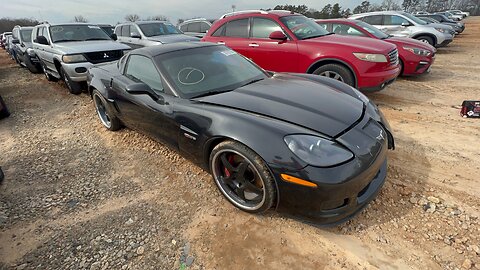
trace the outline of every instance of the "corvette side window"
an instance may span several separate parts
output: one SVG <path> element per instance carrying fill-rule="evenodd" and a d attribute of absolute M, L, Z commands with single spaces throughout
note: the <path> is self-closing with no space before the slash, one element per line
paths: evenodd
<path fill-rule="evenodd" d="M 129 58 L 126 69 L 125 74 L 126 77 L 136 82 L 142 82 L 146 84 L 151 88 L 156 91 L 163 92 L 163 87 L 160 76 L 156 68 L 151 59 L 147 57 L 139 55 L 131 55 Z"/>

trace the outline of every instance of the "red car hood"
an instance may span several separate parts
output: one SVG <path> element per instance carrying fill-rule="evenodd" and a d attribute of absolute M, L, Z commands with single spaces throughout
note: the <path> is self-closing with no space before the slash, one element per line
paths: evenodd
<path fill-rule="evenodd" d="M 330 44 L 339 46 L 344 47 L 350 47 L 353 51 L 357 51 L 377 53 L 387 53 L 397 48 L 393 45 L 383 41 L 370 38 L 362 37 L 358 37 L 344 36 L 335 34 L 331 34 L 326 36 L 315 38 L 303 40 L 300 42 L 308 42 L 326 44 Z"/>
<path fill-rule="evenodd" d="M 392 38 L 385 39 L 385 41 L 390 42 L 398 46 L 399 47 L 406 46 L 429 50 L 432 52 L 436 52 L 436 49 L 432 46 L 428 44 L 411 38 L 397 37 L 390 37 Z"/>

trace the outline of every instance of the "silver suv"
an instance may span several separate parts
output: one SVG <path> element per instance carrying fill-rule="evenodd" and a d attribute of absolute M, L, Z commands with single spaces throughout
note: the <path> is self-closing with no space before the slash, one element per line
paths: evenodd
<path fill-rule="evenodd" d="M 124 55 L 124 51 L 131 49 L 127 46 L 116 42 L 110 37 L 97 25 L 82 23 L 52 24 L 44 23 L 34 27 L 32 34 L 33 46 L 34 51 L 38 58 L 47 79 L 51 81 L 59 79 L 63 79 L 71 94 L 80 94 L 87 79 L 87 70 L 95 64 L 114 61 L 119 59 Z"/>
<path fill-rule="evenodd" d="M 13 39 L 12 41 L 13 45 L 14 57 L 16 61 L 20 66 L 24 66 L 28 68 L 32 73 L 38 73 L 41 69 L 39 62 L 32 47 L 32 37 L 31 39 L 33 27 L 15 26 L 12 32 Z"/>
<path fill-rule="evenodd" d="M 139 22 L 132 22 L 120 24 L 116 26 L 114 31 L 118 38 L 118 41 L 127 45 L 134 49 L 147 46 L 189 41 L 199 41 L 200 39 L 186 35 L 168 21 L 141 21 Z"/>
<path fill-rule="evenodd" d="M 201 38 L 205 36 L 208 30 L 211 28 L 212 24 L 210 21 L 204 18 L 198 18 L 194 19 L 186 20 L 178 25 L 178 28 L 187 35 Z"/>
<path fill-rule="evenodd" d="M 413 38 L 429 44 L 436 47 L 446 46 L 453 41 L 454 31 L 452 27 L 439 24 L 428 24 L 424 21 L 406 12 L 392 11 L 380 11 L 378 12 L 374 12 L 358 14 L 354 14 L 349 18 L 363 21 L 376 27 L 388 34 L 394 36 Z"/>

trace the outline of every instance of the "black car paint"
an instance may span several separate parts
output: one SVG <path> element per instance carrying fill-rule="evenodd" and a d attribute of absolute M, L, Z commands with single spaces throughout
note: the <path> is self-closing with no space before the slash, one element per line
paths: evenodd
<path fill-rule="evenodd" d="M 179 151 L 192 161 L 208 170 L 208 158 L 212 147 L 221 140 L 230 139 L 238 141 L 252 149 L 267 163 L 275 178 L 278 190 L 277 205 L 278 210 L 314 219 L 321 223 L 334 223 L 350 217 L 363 208 L 369 200 L 373 199 L 383 183 L 386 173 L 386 149 L 394 147 L 393 138 L 388 124 L 376 106 L 370 102 L 365 104 L 352 88 L 330 79 L 304 74 L 276 74 L 260 82 L 229 92 L 196 99 L 184 99 L 175 95 L 175 91 L 164 78 L 165 93 L 159 93 L 160 99 L 156 101 L 147 95 L 132 95 L 123 90 L 131 81 L 123 75 L 122 65 L 108 64 L 92 68 L 89 73 L 89 89 L 97 89 L 108 101 L 111 109 L 123 123 L 152 137 Z M 284 136 L 291 134 L 309 134 L 334 140 L 348 148 L 356 157 L 351 161 L 329 168 L 318 168 L 307 164 L 291 152 L 283 140 Z M 316 183 L 319 187 L 314 189 L 285 182 L 279 177 L 282 172 Z M 154 56 L 152 52 L 162 53 L 163 48 L 151 49 L 134 52 L 149 57 Z M 320 110 L 324 105 L 340 114 L 328 119 L 328 111 Z M 331 210 L 327 207 L 343 204 L 340 208 Z M 275 91 L 285 96 L 274 98 Z M 342 106 L 338 108 L 332 108 L 336 101 Z M 285 109 L 286 113 L 280 112 L 278 108 Z M 297 118 L 301 114 L 305 119 Z M 316 92 L 317 99 L 312 99 Z M 262 102 L 262 107 L 255 99 Z M 336 203 L 340 199 L 342 203 Z"/>

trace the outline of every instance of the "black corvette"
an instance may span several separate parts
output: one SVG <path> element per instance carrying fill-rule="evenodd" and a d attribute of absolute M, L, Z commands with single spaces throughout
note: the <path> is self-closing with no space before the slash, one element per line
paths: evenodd
<path fill-rule="evenodd" d="M 394 141 L 388 124 L 377 107 L 358 91 L 345 84 L 323 77 L 305 74 L 274 74 L 264 71 L 250 61 L 224 46 L 207 43 L 191 42 L 149 47 L 131 51 L 116 63 L 101 65 L 91 68 L 88 75 L 89 91 L 101 122 L 109 130 L 118 130 L 123 125 L 147 134 L 179 151 L 194 162 L 210 171 L 221 193 L 235 206 L 250 213 L 262 212 L 272 208 L 312 219 L 324 224 L 342 222 L 357 213 L 375 197 L 385 180 L 387 167 L 387 148 L 394 148 Z"/>

